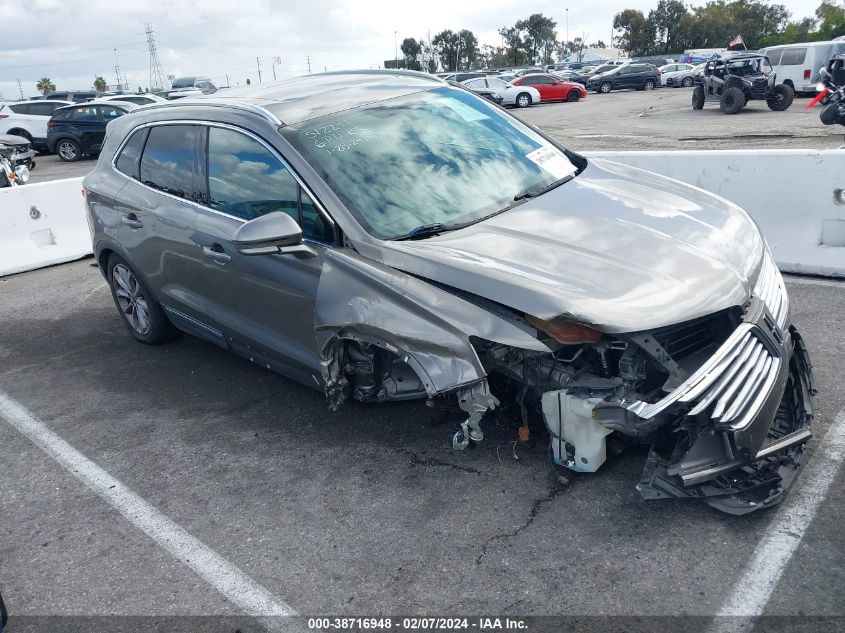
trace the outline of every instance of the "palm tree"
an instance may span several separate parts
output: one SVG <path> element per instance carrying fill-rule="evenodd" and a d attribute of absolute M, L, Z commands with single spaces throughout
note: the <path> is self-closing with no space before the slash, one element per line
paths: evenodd
<path fill-rule="evenodd" d="M 56 91 L 56 87 L 48 77 L 43 77 L 38 81 L 37 85 L 37 89 L 44 95 L 52 91 Z"/>
<path fill-rule="evenodd" d="M 108 85 L 106 80 L 101 76 L 97 76 L 94 81 L 94 87 L 96 91 L 102 92 L 106 91 Z"/>

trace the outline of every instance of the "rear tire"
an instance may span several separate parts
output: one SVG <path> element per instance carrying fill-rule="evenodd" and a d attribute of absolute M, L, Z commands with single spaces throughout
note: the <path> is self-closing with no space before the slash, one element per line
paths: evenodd
<path fill-rule="evenodd" d="M 789 87 L 782 84 L 774 85 L 774 95 L 767 100 L 767 104 L 770 109 L 774 111 L 784 111 L 792 105 L 794 98 L 794 94 L 789 88 Z"/>
<path fill-rule="evenodd" d="M 62 138 L 55 144 L 55 151 L 59 158 L 61 160 L 65 162 L 74 162 L 79 160 L 82 155 L 80 146 L 74 141 L 68 138 Z"/>
<path fill-rule="evenodd" d="M 692 95 L 692 108 L 695 110 L 702 110 L 704 106 L 705 100 L 705 94 L 703 86 L 698 85 L 694 89 Z"/>
<path fill-rule="evenodd" d="M 580 97 L 580 91 L 579 91 L 575 89 L 569 91 L 567 95 L 567 101 L 570 102 L 575 102 L 579 101 Z"/>
<path fill-rule="evenodd" d="M 720 103 L 720 108 L 723 113 L 732 115 L 737 113 L 745 106 L 746 102 L 745 95 L 741 89 L 732 86 L 723 92 Z"/>
<path fill-rule="evenodd" d="M 33 140 L 32 136 L 25 130 L 19 129 L 9 130 L 7 134 L 18 136 L 24 138 L 31 144 Z"/>
<path fill-rule="evenodd" d="M 114 253 L 108 259 L 107 272 L 113 299 L 123 321 L 132 336 L 137 340 L 146 344 L 157 345 L 177 338 L 178 331 L 169 320 L 161 307 L 140 277 L 122 257 Z"/>
<path fill-rule="evenodd" d="M 527 93 L 521 93 L 517 95 L 515 102 L 517 107 L 522 108 L 527 107 L 531 105 L 531 96 Z"/>
<path fill-rule="evenodd" d="M 691 87 L 693 84 L 693 78 L 691 77 L 687 77 L 682 80 L 681 85 L 681 86 L 686 87 Z"/>

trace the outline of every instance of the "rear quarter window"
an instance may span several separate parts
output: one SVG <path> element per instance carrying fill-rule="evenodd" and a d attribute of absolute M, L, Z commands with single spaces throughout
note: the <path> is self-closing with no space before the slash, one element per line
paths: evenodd
<path fill-rule="evenodd" d="M 803 64 L 807 53 L 807 48 L 791 48 L 789 49 L 784 49 L 782 57 L 780 61 L 780 65 L 799 65 Z"/>
<path fill-rule="evenodd" d="M 128 177 L 139 180 L 139 159 L 146 140 L 148 129 L 145 128 L 140 130 L 136 130 L 130 137 L 120 152 L 115 163 L 116 169 Z"/>
<path fill-rule="evenodd" d="M 11 111 L 17 114 L 29 114 L 30 104 L 13 104 L 8 107 Z"/>

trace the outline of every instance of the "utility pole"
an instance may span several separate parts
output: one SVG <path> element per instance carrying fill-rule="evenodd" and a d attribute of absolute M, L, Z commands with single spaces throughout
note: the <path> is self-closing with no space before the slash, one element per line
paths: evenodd
<path fill-rule="evenodd" d="M 310 56 L 311 55 L 307 56 L 308 73 L 310 74 L 311 72 L 311 63 Z"/>
<path fill-rule="evenodd" d="M 114 48 L 115 60 L 115 71 L 117 79 L 117 90 L 120 91 L 122 87 L 121 73 L 119 65 L 117 50 L 118 49 Z"/>
<path fill-rule="evenodd" d="M 395 63 L 394 68 L 398 69 L 398 58 L 397 37 L 397 32 L 398 31 L 394 30 L 394 50 L 395 54 L 394 65 Z"/>
<path fill-rule="evenodd" d="M 226 87 L 228 87 L 230 86 L 229 81 L 228 73 L 225 73 L 226 81 Z"/>
<path fill-rule="evenodd" d="M 152 23 L 146 23 L 145 29 L 147 40 L 149 56 L 149 87 L 154 92 L 165 87 L 165 83 L 166 77 L 157 54 L 157 50 L 153 32 Z"/>
<path fill-rule="evenodd" d="M 566 41 L 568 44 L 569 40 L 569 18 L 568 20 L 569 13 L 569 9 L 567 8 L 565 9 L 566 15 Z"/>
<path fill-rule="evenodd" d="M 20 93 L 21 100 L 24 100 L 24 95 L 20 79 L 17 80 L 18 84 Z"/>
<path fill-rule="evenodd" d="M 261 82 L 261 75 L 260 58 L 258 57 L 256 57 L 257 67 L 259 82 L 260 84 Z"/>

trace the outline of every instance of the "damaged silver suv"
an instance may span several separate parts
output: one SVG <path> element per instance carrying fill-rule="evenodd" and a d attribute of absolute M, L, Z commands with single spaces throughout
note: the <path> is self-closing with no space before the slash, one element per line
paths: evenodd
<path fill-rule="evenodd" d="M 466 413 L 451 443 L 458 450 L 483 439 L 484 414 L 501 405 L 520 410 L 524 426 L 543 419 L 550 436 L 550 452 L 556 464 L 578 471 L 596 471 L 605 460 L 607 436 L 651 446 L 638 489 L 644 498 L 697 498 L 737 515 L 776 504 L 795 477 L 809 432 L 813 389 L 808 355 L 797 331 L 791 326 L 785 285 L 756 226 L 740 208 L 721 198 L 658 175 L 602 160 L 588 161 L 479 97 L 424 74 L 397 71 L 322 74 L 139 109 L 110 123 L 98 166 L 84 181 L 95 253 L 129 333 L 144 343 L 163 343 L 181 329 L 324 392 L 332 410 L 349 398 L 367 402 L 448 397 Z"/>

